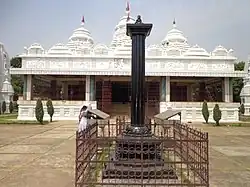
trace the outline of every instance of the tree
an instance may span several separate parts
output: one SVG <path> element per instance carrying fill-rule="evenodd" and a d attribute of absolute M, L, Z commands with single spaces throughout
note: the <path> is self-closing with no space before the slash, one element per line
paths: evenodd
<path fill-rule="evenodd" d="M 43 120 L 44 114 L 43 105 L 41 99 L 38 99 L 36 103 L 35 111 L 35 115 L 37 120 L 40 124 L 43 124 Z"/>
<path fill-rule="evenodd" d="M 6 102 L 4 100 L 2 103 L 2 113 L 4 114 L 6 111 Z"/>
<path fill-rule="evenodd" d="M 243 79 L 241 78 L 232 78 L 233 94 L 233 98 L 234 102 L 240 102 L 240 94 L 241 90 L 244 85 L 243 83 Z M 235 63 L 234 69 L 237 71 L 244 71 L 245 62 L 242 61 L 240 62 L 236 64 Z"/>
<path fill-rule="evenodd" d="M 13 101 L 14 99 L 14 101 L 18 100 L 18 95 L 23 93 L 23 80 L 21 76 L 19 75 L 11 75 L 11 83 L 13 87 L 14 91 Z M 22 63 L 21 58 L 15 57 L 10 60 L 11 67 L 12 66 L 14 68 L 21 68 Z"/>
<path fill-rule="evenodd" d="M 9 106 L 9 112 L 12 113 L 13 113 L 14 108 L 13 103 L 14 102 L 10 101 Z"/>
<path fill-rule="evenodd" d="M 2 106 L 1 108 L 1 101 L 0 104 L 0 116 L 2 112 L 2 108 L 1 110 Z"/>
<path fill-rule="evenodd" d="M 219 126 L 219 121 L 221 120 L 221 116 L 222 114 L 218 104 L 215 104 L 215 106 L 213 110 L 213 118 L 216 123 L 216 126 Z"/>
<path fill-rule="evenodd" d="M 243 103 L 242 103 L 239 108 L 239 113 L 243 115 L 244 115 L 245 111 L 245 108 Z"/>
<path fill-rule="evenodd" d="M 208 102 L 204 101 L 202 107 L 202 114 L 204 119 L 207 124 L 208 122 L 209 116 L 209 112 L 208 108 L 207 103 Z"/>
<path fill-rule="evenodd" d="M 49 99 L 46 104 L 47 108 L 47 111 L 50 117 L 50 122 L 52 122 L 52 118 L 54 113 L 54 109 L 53 104 L 51 100 L 52 99 Z"/>

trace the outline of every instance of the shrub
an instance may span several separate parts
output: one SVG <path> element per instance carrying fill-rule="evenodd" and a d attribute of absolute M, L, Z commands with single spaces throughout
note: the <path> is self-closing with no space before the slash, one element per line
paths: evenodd
<path fill-rule="evenodd" d="M 221 120 L 221 116 L 222 114 L 218 104 L 215 104 L 215 106 L 213 110 L 213 118 L 216 123 L 216 126 L 219 126 L 219 121 Z"/>
<path fill-rule="evenodd" d="M 50 117 L 50 122 L 52 122 L 52 118 L 54 113 L 54 109 L 52 101 L 49 99 L 46 104 L 47 108 L 47 111 Z"/>
<path fill-rule="evenodd" d="M 1 108 L 1 101 L 0 104 L 0 116 L 2 112 L 2 108 L 1 110 L 2 106 Z"/>
<path fill-rule="evenodd" d="M 13 103 L 14 102 L 10 101 L 9 106 L 9 112 L 12 113 L 13 113 L 14 108 Z"/>
<path fill-rule="evenodd" d="M 2 103 L 2 108 L 1 106 L 2 110 L 3 115 L 6 111 L 6 102 L 4 100 Z"/>
<path fill-rule="evenodd" d="M 243 115 L 244 115 L 245 111 L 245 108 L 243 103 L 242 103 L 239 108 L 239 113 Z"/>
<path fill-rule="evenodd" d="M 208 108 L 207 103 L 208 102 L 204 101 L 202 107 L 202 114 L 204 119 L 207 124 L 208 122 L 209 116 L 209 112 Z"/>
<path fill-rule="evenodd" d="M 36 103 L 35 111 L 35 115 L 37 120 L 40 124 L 43 124 L 43 120 L 44 114 L 43 105 L 41 99 L 38 99 Z"/>
<path fill-rule="evenodd" d="M 15 111 L 18 111 L 18 105 L 16 101 L 13 102 L 13 107 Z"/>

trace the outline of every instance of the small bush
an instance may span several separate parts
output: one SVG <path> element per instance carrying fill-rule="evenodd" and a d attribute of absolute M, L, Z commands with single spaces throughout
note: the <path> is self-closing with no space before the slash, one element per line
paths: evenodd
<path fill-rule="evenodd" d="M 43 105 L 41 99 L 38 99 L 36 103 L 35 111 L 35 115 L 37 120 L 40 124 L 43 124 L 43 120 L 44 114 Z"/>
<path fill-rule="evenodd" d="M 208 122 L 209 116 L 209 112 L 208 108 L 207 103 L 208 102 L 204 101 L 202 107 L 202 114 L 204 119 L 207 124 Z"/>
<path fill-rule="evenodd" d="M 52 101 L 49 99 L 46 104 L 47 108 L 47 111 L 50 117 L 50 122 L 52 122 L 52 118 L 54 113 L 54 109 Z"/>
<path fill-rule="evenodd" d="M 3 115 L 6 111 L 6 102 L 4 100 L 2 103 L 2 108 L 1 106 L 2 110 Z"/>
<path fill-rule="evenodd" d="M 213 110 L 213 118 L 216 123 L 216 126 L 219 126 L 219 122 L 221 119 L 222 114 L 218 104 L 215 104 L 215 106 Z"/>
<path fill-rule="evenodd" d="M 16 101 L 13 102 L 13 107 L 15 111 L 18 111 L 18 105 Z"/>
<path fill-rule="evenodd" d="M 9 106 L 9 112 L 12 113 L 13 113 L 14 108 L 13 103 L 14 102 L 10 101 Z"/>
<path fill-rule="evenodd" d="M 245 111 L 245 109 L 244 104 L 241 104 L 239 108 L 239 113 L 243 115 L 244 115 Z"/>

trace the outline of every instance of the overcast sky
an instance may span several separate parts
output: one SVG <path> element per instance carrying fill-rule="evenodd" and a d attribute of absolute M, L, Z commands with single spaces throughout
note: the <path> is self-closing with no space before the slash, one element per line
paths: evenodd
<path fill-rule="evenodd" d="M 86 23 L 86 27 L 91 33 L 96 43 L 101 43 L 110 44 L 114 30 L 115 25 L 119 22 L 119 20 L 125 13 L 126 0 L 0 0 L 0 42 L 4 43 L 7 50 L 12 57 L 23 52 L 23 47 L 31 44 L 37 42 L 47 49 L 59 42 L 66 43 L 73 30 L 79 27 L 82 15 L 84 15 Z M 132 17 L 136 17 L 140 13 L 144 22 L 152 22 L 154 25 L 153 30 L 149 38 L 147 43 L 152 44 L 159 43 L 165 36 L 172 27 L 173 18 L 175 18 L 179 29 L 183 31 L 190 45 L 198 44 L 199 46 L 204 48 L 209 52 L 213 50 L 215 46 L 220 44 L 228 49 L 233 48 L 238 59 L 246 60 L 250 52 L 250 0 L 130 0 Z"/>

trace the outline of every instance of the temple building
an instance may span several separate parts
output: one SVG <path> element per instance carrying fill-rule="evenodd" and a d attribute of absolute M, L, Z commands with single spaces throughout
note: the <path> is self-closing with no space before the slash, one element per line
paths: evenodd
<path fill-rule="evenodd" d="M 4 45 L 1 42 L 0 44 L 0 103 L 1 105 L 4 100 L 6 103 L 6 113 L 10 112 L 9 111 L 9 104 L 12 99 L 14 93 L 13 88 L 11 84 L 11 77 L 9 72 L 10 68 L 10 60 L 8 54 L 5 49 Z M 1 111 L 1 107 L 0 109 Z"/>
<path fill-rule="evenodd" d="M 136 22 L 130 15 L 128 6 L 126 12 L 115 27 L 112 40 L 109 45 L 99 44 L 95 44 L 94 38 L 83 21 L 81 26 L 73 31 L 66 44 L 59 43 L 46 50 L 39 43 L 35 43 L 30 46 L 25 48 L 25 52 L 19 56 L 22 60 L 22 68 L 11 68 L 10 73 L 24 76 L 24 89 L 23 97 L 20 97 L 18 103 L 19 104 L 18 119 L 27 120 L 35 120 L 35 115 L 34 110 L 37 98 L 42 98 L 45 102 L 48 98 L 52 98 L 55 109 L 54 119 L 59 120 L 76 120 L 79 113 L 80 107 L 84 104 L 91 104 L 93 108 L 98 108 L 111 114 L 112 115 L 129 114 L 130 92 L 131 88 L 130 84 L 131 64 L 131 41 L 130 37 L 126 36 L 126 24 Z M 152 115 L 164 111 L 169 107 L 182 110 L 182 120 L 187 121 L 203 121 L 201 110 L 203 101 L 207 99 L 210 112 L 210 119 L 212 122 L 212 109 L 217 102 L 222 110 L 222 121 L 237 121 L 239 103 L 234 103 L 233 98 L 232 77 L 243 77 L 247 74 L 242 71 L 236 71 L 233 69 L 237 59 L 233 54 L 233 50 L 219 45 L 211 52 L 208 52 L 203 48 L 198 45 L 191 45 L 183 33 L 177 26 L 174 20 L 171 30 L 166 33 L 166 37 L 160 42 L 146 47 L 146 72 L 147 88 L 145 91 L 146 96 L 147 114 Z M 49 118 L 46 113 L 45 118 Z"/>

